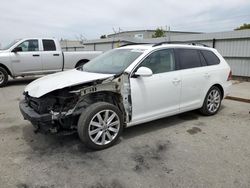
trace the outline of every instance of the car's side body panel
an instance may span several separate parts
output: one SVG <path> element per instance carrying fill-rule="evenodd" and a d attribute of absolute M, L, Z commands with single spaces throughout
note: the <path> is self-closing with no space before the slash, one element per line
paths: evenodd
<path fill-rule="evenodd" d="M 202 107 L 205 97 L 209 89 L 214 85 L 219 85 L 223 87 L 224 98 L 228 93 L 228 89 L 231 85 L 231 82 L 227 80 L 228 75 L 230 71 L 230 68 L 221 55 L 214 49 L 208 49 L 215 53 L 219 58 L 221 62 L 217 65 L 207 66 L 203 66 L 195 68 L 186 69 L 178 70 L 171 72 L 164 73 L 166 76 L 152 75 L 151 77 L 139 78 L 131 78 L 130 81 L 131 86 L 132 106 L 132 121 L 126 125 L 130 126 L 150 121 L 172 115 L 200 108 Z M 170 84 L 170 80 L 174 80 L 175 79 L 180 79 L 179 92 Z M 177 110 L 171 106 L 171 102 L 177 102 L 179 106 L 178 110 Z M 152 51 L 146 51 L 145 54 L 150 54 Z M 165 111 L 161 109 L 163 109 L 161 105 L 165 105 Z M 130 71 L 134 69 L 129 67 L 127 71 Z M 164 101 L 164 96 L 168 96 L 167 97 L 166 101 Z M 165 49 L 161 47 L 157 50 Z M 140 64 L 138 62 L 132 66 Z M 162 77 L 159 80 L 155 79 L 156 78 Z M 152 80 L 157 80 L 152 84 Z M 169 104 L 165 102 L 167 101 L 171 101 Z M 171 48 L 180 48 L 175 46 Z M 167 92 L 163 93 L 165 88 Z M 167 50 L 171 47 L 166 47 Z M 183 48 L 190 48 L 185 46 Z M 192 47 L 190 49 L 197 49 Z M 178 58 L 175 59 L 179 62 Z M 146 90 L 149 86 L 150 89 Z M 166 88 L 162 87 L 166 85 Z M 156 87 L 161 87 L 160 89 Z"/>

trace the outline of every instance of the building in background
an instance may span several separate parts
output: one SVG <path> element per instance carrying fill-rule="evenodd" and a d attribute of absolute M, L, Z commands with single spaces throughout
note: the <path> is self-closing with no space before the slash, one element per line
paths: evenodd
<path fill-rule="evenodd" d="M 245 30 L 210 33 L 180 32 L 174 34 L 174 31 L 170 32 L 170 35 L 166 34 L 166 37 L 158 38 L 149 37 L 153 34 L 149 32 L 154 30 L 139 30 L 135 31 L 121 32 L 118 34 L 114 34 L 108 35 L 108 37 L 104 39 L 89 40 L 82 42 L 67 42 L 66 46 L 65 40 L 63 47 L 68 46 L 68 50 L 76 50 L 85 50 L 106 51 L 115 48 L 119 47 L 126 44 L 147 43 L 156 43 L 166 41 L 178 42 L 193 43 L 201 43 L 217 49 L 227 61 L 231 67 L 234 76 L 241 76 L 250 77 L 250 28 Z"/>
<path fill-rule="evenodd" d="M 107 38 L 127 38 L 144 39 L 148 39 L 152 38 L 152 37 L 156 30 L 135 30 L 131 31 L 125 31 L 119 32 L 112 34 L 107 35 Z M 201 32 L 194 32 L 176 31 L 164 31 L 166 37 L 167 36 L 172 36 L 188 34 L 197 34 Z"/>
<path fill-rule="evenodd" d="M 63 51 L 83 51 L 85 50 L 85 46 L 84 46 L 82 41 L 76 40 L 62 40 L 64 39 L 60 40 L 60 44 Z"/>

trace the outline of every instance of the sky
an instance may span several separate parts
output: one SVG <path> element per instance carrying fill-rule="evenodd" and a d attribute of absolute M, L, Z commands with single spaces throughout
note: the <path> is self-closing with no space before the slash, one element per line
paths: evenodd
<path fill-rule="evenodd" d="M 81 38 L 86 39 L 96 39 L 105 34 L 110 34 L 120 29 L 120 31 L 143 29 L 155 29 L 158 27 L 166 28 L 167 25 L 172 30 L 183 31 L 208 32 L 229 31 L 245 23 L 250 23 L 250 0 L 184 0 L 180 1 L 176 0 L 125 0 L 121 1 L 117 0 L 23 0 L 1 0 L 0 9 L 0 43 L 3 46 L 16 39 L 27 37 L 53 37 L 74 40 Z"/>

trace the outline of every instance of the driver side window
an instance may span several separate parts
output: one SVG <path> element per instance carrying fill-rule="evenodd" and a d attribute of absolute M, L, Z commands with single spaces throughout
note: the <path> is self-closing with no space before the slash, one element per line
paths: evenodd
<path fill-rule="evenodd" d="M 18 45 L 18 47 L 21 47 L 22 48 L 22 52 L 28 52 L 35 51 L 39 51 L 38 42 L 38 40 L 27 40 Z"/>
<path fill-rule="evenodd" d="M 138 68 L 141 67 L 146 67 L 152 70 L 153 74 L 168 72 L 175 70 L 175 62 L 173 49 L 163 49 L 165 50 L 161 50 L 154 52 L 144 59 L 144 61 L 142 62 Z"/>

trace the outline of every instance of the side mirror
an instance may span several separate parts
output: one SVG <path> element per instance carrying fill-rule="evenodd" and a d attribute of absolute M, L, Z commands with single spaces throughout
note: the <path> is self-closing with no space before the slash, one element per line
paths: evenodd
<path fill-rule="evenodd" d="M 147 77 L 154 75 L 153 74 L 152 70 L 146 67 L 140 67 L 135 73 L 134 75 L 138 76 Z"/>
<path fill-rule="evenodd" d="M 11 51 L 15 53 L 23 51 L 22 50 L 22 48 L 20 47 L 16 47 Z"/>

